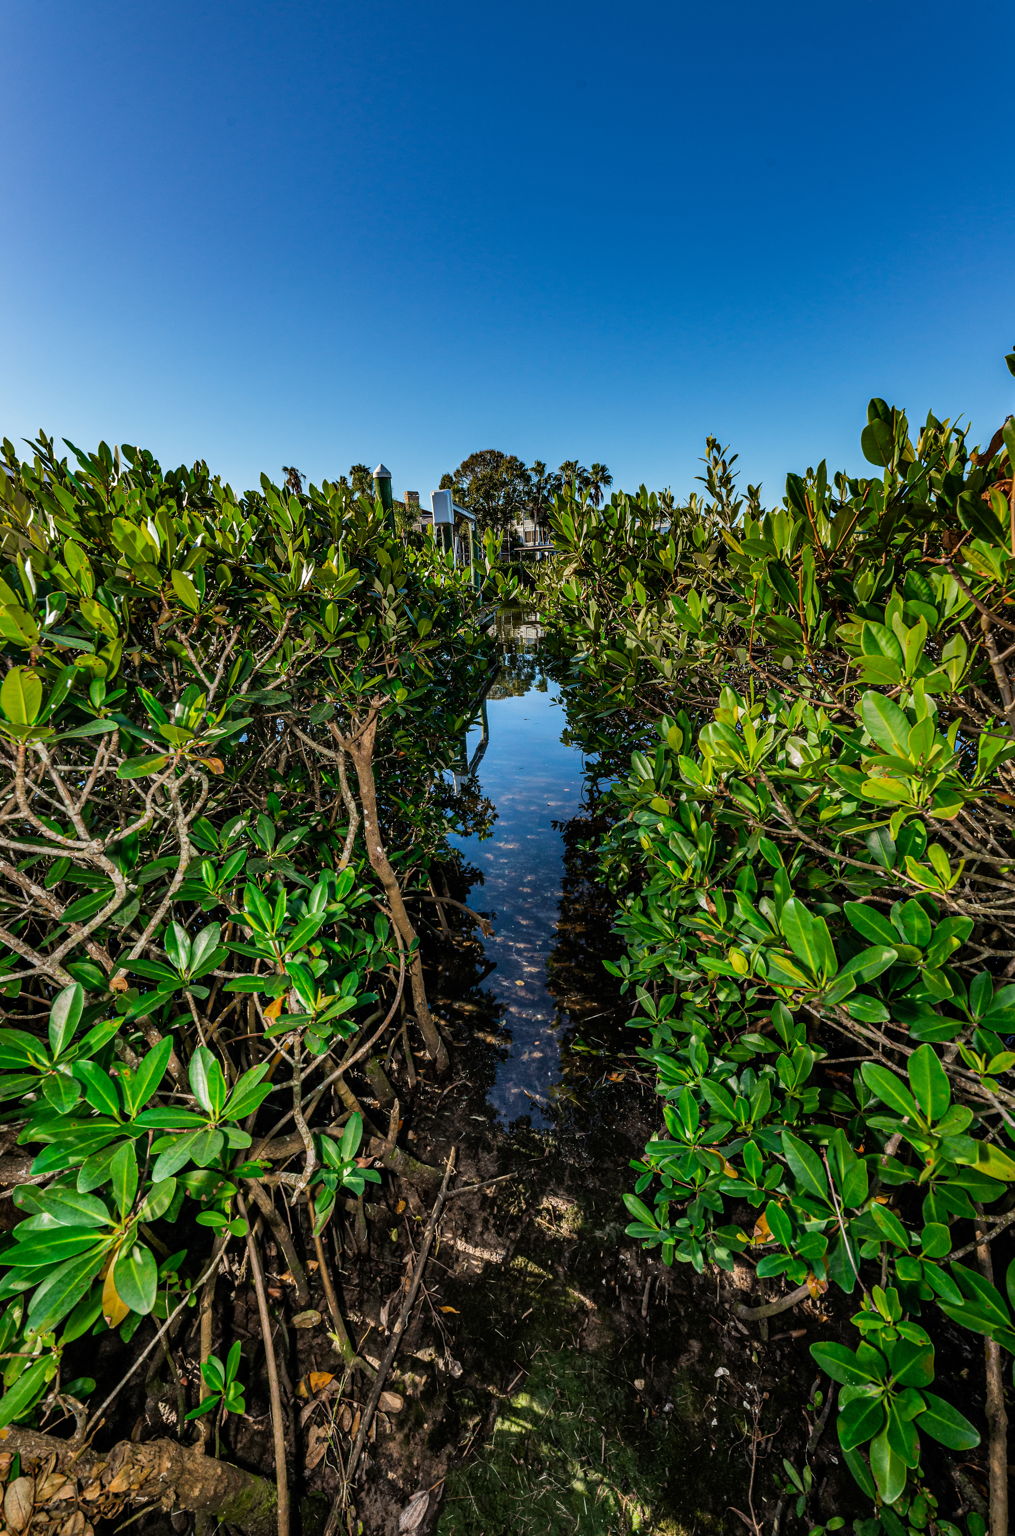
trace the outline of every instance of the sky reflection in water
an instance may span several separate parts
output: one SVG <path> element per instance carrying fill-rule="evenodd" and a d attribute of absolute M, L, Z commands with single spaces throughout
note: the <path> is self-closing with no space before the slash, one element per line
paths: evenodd
<path fill-rule="evenodd" d="M 508 1123 L 528 1114 L 534 1126 L 550 1125 L 552 1089 L 560 1077 L 559 1029 L 566 1019 L 547 989 L 547 958 L 555 946 L 563 867 L 563 839 L 553 823 L 567 820 L 581 808 L 583 765 L 581 753 L 559 740 L 566 722 L 555 685 L 547 683 L 544 691 L 534 683 L 524 695 L 488 699 L 489 743 L 477 773 L 481 788 L 498 810 L 491 838 L 451 838 L 484 877 L 471 891 L 471 905 L 494 914 L 495 936 L 484 941 L 486 956 L 496 967 L 482 984 L 504 1008 L 504 1023 L 510 1035 L 508 1055 L 499 1062 L 489 1102 Z M 470 734 L 470 754 L 479 733 Z"/>

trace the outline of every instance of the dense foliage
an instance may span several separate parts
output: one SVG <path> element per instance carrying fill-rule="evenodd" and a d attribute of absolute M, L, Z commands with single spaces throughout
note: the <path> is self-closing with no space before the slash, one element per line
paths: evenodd
<path fill-rule="evenodd" d="M 1015 853 L 1011 809 L 1015 802 L 1015 427 L 1010 421 L 985 451 L 972 452 L 960 427 L 930 418 L 914 440 L 902 413 L 873 400 L 862 444 L 875 475 L 830 477 L 824 465 L 788 480 L 784 503 L 764 512 L 756 489 L 738 497 L 732 461 L 711 441 L 703 497 L 682 509 L 650 496 L 617 496 L 601 511 L 582 499 L 561 502 L 553 523 L 559 553 L 542 582 L 543 606 L 571 663 L 572 711 L 591 747 L 628 758 L 615 791 L 619 814 L 602 856 L 620 898 L 621 977 L 638 1004 L 633 1024 L 651 1035 L 641 1053 L 656 1071 L 664 1125 L 638 1165 L 629 1232 L 673 1261 L 749 1270 L 790 1302 L 824 1293 L 839 1333 L 811 1350 L 838 1388 L 838 1438 L 847 1464 L 880 1512 L 856 1530 L 924 1531 L 937 1508 L 925 1475 L 936 1443 L 963 1452 L 980 1443 L 980 1394 L 957 1401 L 943 1358 L 960 1359 L 964 1330 L 983 1336 L 993 1532 L 1006 1530 L 1003 1361 L 1015 1354 L 1015 1264 L 1007 1264 L 1015 1177 Z"/>
<path fill-rule="evenodd" d="M 506 534 L 523 519 L 530 518 L 540 525 L 546 521 L 557 497 L 563 494 L 586 496 L 596 507 L 601 503 L 604 489 L 612 483 L 612 476 L 605 464 L 595 463 L 588 468 L 575 461 L 564 461 L 556 471 L 550 470 L 545 462 L 536 460 L 530 467 L 515 455 L 505 454 L 498 450 L 482 450 L 468 456 L 456 469 L 442 477 L 440 487 L 453 490 L 455 501 L 474 512 L 479 530 Z"/>
<path fill-rule="evenodd" d="M 9 1157 L 2 1163 L 21 1217 L 0 1257 L 2 1424 L 30 1416 L 41 1402 L 88 1396 L 95 1383 L 67 1377 L 75 1339 L 116 1328 L 127 1341 L 147 1316 L 162 1319 L 201 1296 L 203 1390 L 227 1408 L 241 1399 L 238 1352 L 225 1337 L 219 1359 L 209 1299 L 230 1242 L 249 1239 L 248 1202 L 283 1231 L 266 1191 L 283 1192 L 316 1233 L 379 1173 L 360 1156 L 363 1121 L 346 1079 L 397 1021 L 414 1023 L 439 1070 L 446 1052 L 427 1000 L 413 905 L 447 829 L 440 779 L 489 655 L 473 573 L 454 570 L 433 540 L 397 537 L 381 506 L 336 483 L 302 491 L 298 475 L 239 497 L 202 465 L 165 473 L 146 451 L 101 447 L 68 463 L 44 437 L 26 462 L 5 442 L 0 470 L 0 765 L 0 981 L 6 1017 L 0 1035 L 0 1091 Z"/>

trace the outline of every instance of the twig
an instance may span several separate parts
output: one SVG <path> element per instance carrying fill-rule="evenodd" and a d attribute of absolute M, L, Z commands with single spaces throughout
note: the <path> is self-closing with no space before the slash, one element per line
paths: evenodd
<path fill-rule="evenodd" d="M 258 1180 L 252 1178 L 249 1182 L 251 1196 L 264 1216 L 288 1264 L 294 1283 L 298 1302 L 301 1307 L 308 1307 L 311 1299 L 306 1273 L 286 1224 L 279 1214 L 266 1190 Z"/>
<path fill-rule="evenodd" d="M 247 1222 L 247 1248 L 255 1290 L 265 1352 L 265 1362 L 268 1381 L 273 1435 L 276 1483 L 278 1496 L 278 1536 L 289 1536 L 290 1524 L 290 1507 L 285 1430 L 277 1363 L 272 1333 L 272 1327 L 262 1266 L 255 1239 L 250 1225 L 245 1202 L 241 1194 L 238 1199 L 239 1212 Z"/>
<path fill-rule="evenodd" d="M 1008 1514 L 1007 1427 L 1001 1347 L 993 1338 L 985 1338 L 984 1345 L 986 1384 L 985 1408 L 989 1434 L 988 1462 L 989 1480 L 989 1536 L 1009 1536 Z M 993 1284 L 993 1267 L 990 1248 L 985 1237 L 977 1246 L 977 1260 L 984 1278 Z"/>
<path fill-rule="evenodd" d="M 320 1234 L 312 1230 L 312 1238 L 318 1263 L 318 1270 L 328 1309 L 334 1328 L 334 1334 L 339 1352 L 348 1370 L 361 1369 L 369 1375 L 373 1375 L 373 1370 L 356 1351 L 340 1308 L 332 1279 L 325 1249 Z"/>
<path fill-rule="evenodd" d="M 441 1186 L 429 1218 L 415 1263 L 410 1284 L 392 1332 L 392 1336 L 381 1362 L 370 1396 L 362 1414 L 359 1429 L 351 1451 L 346 1471 L 347 1480 L 351 1485 L 385 1383 L 401 1341 L 407 1320 L 415 1301 L 440 1219 L 446 1202 L 448 1186 L 456 1160 L 456 1148 L 452 1147 L 447 1159 Z M 334 1536 L 340 1512 L 336 1508 L 329 1520 L 324 1536 Z"/>

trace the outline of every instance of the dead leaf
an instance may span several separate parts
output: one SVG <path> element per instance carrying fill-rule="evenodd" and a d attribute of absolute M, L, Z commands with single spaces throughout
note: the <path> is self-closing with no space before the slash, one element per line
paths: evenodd
<path fill-rule="evenodd" d="M 59 1528 L 59 1536 L 92 1536 L 93 1528 L 87 1521 L 80 1510 L 75 1510 Z"/>
<path fill-rule="evenodd" d="M 315 1327 L 323 1320 L 321 1312 L 314 1309 L 310 1309 L 297 1314 L 292 1320 L 292 1326 L 299 1329 L 307 1329 Z"/>
<path fill-rule="evenodd" d="M 103 1286 L 101 1302 L 103 1315 L 110 1329 L 117 1326 L 130 1314 L 130 1309 L 120 1296 L 115 1285 L 114 1274 L 116 1255 L 114 1255 L 108 1266 Z"/>
<path fill-rule="evenodd" d="M 395 1212 L 397 1214 L 401 1214 L 406 1208 L 407 1203 L 405 1199 L 399 1199 L 396 1205 Z"/>
<path fill-rule="evenodd" d="M 33 1477 L 21 1476 L 10 1483 L 6 1491 L 3 1503 L 3 1513 L 6 1524 L 11 1531 L 19 1532 L 27 1529 L 32 1517 L 34 1506 L 35 1483 Z"/>
<path fill-rule="evenodd" d="M 208 757 L 200 760 L 214 775 L 222 775 L 225 770 L 224 761 L 218 757 Z"/>
<path fill-rule="evenodd" d="M 311 1427 L 307 1440 L 304 1462 L 307 1469 L 312 1470 L 320 1463 L 327 1451 L 332 1432 L 329 1426 L 316 1424 Z"/>
<path fill-rule="evenodd" d="M 55 1471 L 51 1471 L 39 1482 L 36 1492 L 36 1497 L 39 1503 L 43 1505 L 68 1500 L 75 1496 L 75 1484 L 62 1473 Z"/>
<path fill-rule="evenodd" d="M 129 983 L 125 975 L 119 973 L 110 979 L 108 984 L 111 991 L 118 993 L 127 992 Z"/>
<path fill-rule="evenodd" d="M 379 1408 L 383 1411 L 393 1413 L 400 1412 L 404 1406 L 404 1398 L 398 1393 L 386 1390 L 382 1392 L 378 1401 Z"/>
<path fill-rule="evenodd" d="M 439 1309 L 442 1313 L 460 1315 L 459 1309 L 449 1305 L 442 1305 Z"/>
<path fill-rule="evenodd" d="M 301 1397 L 306 1398 L 321 1391 L 336 1379 L 333 1373 L 318 1371 L 312 1371 L 298 1383 L 297 1395 Z"/>
<path fill-rule="evenodd" d="M 750 1240 L 752 1244 L 761 1244 L 769 1242 L 772 1237 L 771 1231 L 766 1216 L 762 1213 L 752 1231 Z"/>
<path fill-rule="evenodd" d="M 400 1514 L 398 1525 L 399 1536 L 409 1536 L 420 1528 L 427 1513 L 430 1502 L 430 1491 L 423 1489 L 414 1494 L 407 1505 Z"/>

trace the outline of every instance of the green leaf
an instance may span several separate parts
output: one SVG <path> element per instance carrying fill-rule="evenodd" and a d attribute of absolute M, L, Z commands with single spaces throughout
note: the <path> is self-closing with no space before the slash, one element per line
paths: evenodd
<path fill-rule="evenodd" d="M 110 1075 L 94 1062 L 83 1060 L 75 1063 L 72 1069 L 73 1075 L 83 1084 L 88 1102 L 101 1113 L 116 1118 L 120 1113 L 120 1099 L 114 1082 Z"/>
<path fill-rule="evenodd" d="M 792 1239 L 793 1229 L 790 1218 L 780 1205 L 773 1201 L 767 1204 L 765 1208 L 765 1217 L 774 1240 L 784 1247 L 789 1247 Z"/>
<path fill-rule="evenodd" d="M 1009 1153 L 991 1144 L 977 1141 L 975 1162 L 967 1165 L 975 1167 L 976 1171 L 991 1178 L 1006 1182 L 1015 1182 L 1015 1161 Z M 965 1158 L 957 1158 L 956 1161 L 966 1162 Z"/>
<path fill-rule="evenodd" d="M 169 1209 L 175 1195 L 177 1184 L 173 1177 L 152 1185 L 138 1213 L 138 1219 L 143 1222 L 155 1221 Z"/>
<path fill-rule="evenodd" d="M 87 1293 L 105 1261 L 105 1249 L 96 1253 L 86 1253 L 68 1260 L 51 1273 L 34 1292 L 25 1325 L 29 1331 L 46 1332 L 55 1327 Z"/>
<path fill-rule="evenodd" d="M 38 1197 L 39 1208 L 52 1216 L 62 1226 L 98 1227 L 104 1225 L 112 1225 L 110 1214 L 102 1200 L 91 1194 L 57 1185 Z"/>
<path fill-rule="evenodd" d="M 82 1015 L 84 1003 L 84 990 L 80 983 L 76 982 L 71 985 L 63 988 L 57 995 L 51 1007 L 48 1030 L 49 1041 L 54 1060 L 59 1057 L 74 1034 Z"/>
<path fill-rule="evenodd" d="M 215 1113 L 213 1096 L 210 1085 L 210 1076 L 217 1063 L 213 1054 L 207 1047 L 198 1046 L 192 1055 L 188 1070 L 190 1087 L 201 1107 L 210 1115 Z"/>
<path fill-rule="evenodd" d="M 861 703 L 861 715 L 869 735 L 883 751 L 907 761 L 910 724 L 904 713 L 896 703 L 879 692 L 871 691 L 864 694 Z"/>
<path fill-rule="evenodd" d="M 0 705 L 7 720 L 14 724 L 31 725 L 37 721 L 42 708 L 43 692 L 42 684 L 34 671 L 23 667 L 13 667 L 8 670 L 0 687 Z"/>
<path fill-rule="evenodd" d="M 110 1176 L 114 1201 L 121 1215 L 126 1215 L 131 1209 L 138 1185 L 138 1169 L 137 1160 L 133 1144 L 125 1141 L 116 1150 L 110 1162 Z"/>
<path fill-rule="evenodd" d="M 114 1281 L 117 1292 L 125 1304 L 138 1314 L 145 1315 L 151 1312 L 156 1299 L 158 1279 L 157 1265 L 154 1256 L 148 1248 L 139 1243 L 134 1243 L 127 1252 L 121 1252 L 114 1266 Z"/>
<path fill-rule="evenodd" d="M 18 1269 L 45 1269 L 87 1250 L 94 1250 L 104 1245 L 106 1240 L 93 1228 L 60 1227 L 51 1229 L 43 1233 L 36 1233 L 8 1248 L 3 1255 L 3 1265 Z"/>
<path fill-rule="evenodd" d="M 146 755 L 125 760 L 117 769 L 117 777 L 121 779 L 129 779 L 153 774 L 160 773 L 167 767 L 171 759 L 168 755 Z"/>
<path fill-rule="evenodd" d="M 6 1427 L 14 1422 L 32 1407 L 56 1373 L 58 1358 L 55 1353 L 48 1353 L 35 1360 L 26 1368 L 12 1385 L 5 1390 L 0 1401 L 0 1427 Z"/>
<path fill-rule="evenodd" d="M 197 612 L 199 605 L 199 597 L 197 589 L 190 576 L 180 570 L 172 570 L 171 575 L 171 580 L 174 591 L 185 607 L 192 612 Z"/>
<path fill-rule="evenodd" d="M 920 1341 L 903 1338 L 894 1342 L 889 1349 L 889 1361 L 893 1374 L 900 1386 L 925 1387 L 934 1379 L 934 1351 L 932 1346 Z"/>
<path fill-rule="evenodd" d="M 174 1138 L 173 1143 L 158 1155 L 152 1168 L 152 1177 L 155 1182 L 160 1182 L 170 1178 L 180 1171 L 191 1159 L 199 1138 L 203 1133 L 199 1131 L 193 1131 Z"/>
<path fill-rule="evenodd" d="M 340 1152 L 343 1159 L 347 1161 L 352 1159 L 358 1151 L 362 1140 L 363 1130 L 362 1116 L 357 1112 L 353 1112 L 350 1116 L 344 1129 L 340 1144 Z"/>
<path fill-rule="evenodd" d="M 904 1490 L 907 1479 L 907 1469 L 905 1463 L 892 1447 L 885 1432 L 875 1437 L 871 1444 L 870 1455 L 871 1467 L 879 1493 L 884 1502 L 889 1505 L 895 1503 Z"/>
<path fill-rule="evenodd" d="M 884 1380 L 887 1374 L 887 1364 L 880 1355 L 868 1362 L 859 1360 L 856 1354 L 845 1346 L 834 1342 L 818 1342 L 810 1344 L 810 1353 L 818 1365 L 832 1380 L 847 1386 L 859 1386 Z"/>
<path fill-rule="evenodd" d="M 627 1192 L 623 1193 L 623 1201 L 630 1214 L 638 1220 L 654 1230 L 658 1230 L 658 1222 L 655 1216 L 645 1203 L 633 1194 Z"/>
<path fill-rule="evenodd" d="M 799 1186 L 807 1193 L 815 1197 L 824 1203 L 828 1203 L 828 1186 L 824 1168 L 820 1158 L 816 1152 L 785 1129 L 782 1134 L 783 1151 Z"/>
<path fill-rule="evenodd" d="M 134 1072 L 121 1077 L 121 1087 L 131 1115 L 136 1115 L 148 1101 L 164 1077 L 173 1048 L 172 1038 L 166 1037 L 143 1058 Z"/>
<path fill-rule="evenodd" d="M 779 919 L 781 928 L 794 954 L 807 968 L 812 976 L 823 979 L 835 973 L 837 963 L 827 926 L 823 918 L 813 916 L 798 898 L 792 897 L 785 902 Z"/>
<path fill-rule="evenodd" d="M 271 1084 L 262 1084 L 262 1080 L 270 1069 L 270 1060 L 245 1072 L 239 1080 L 226 1103 L 222 1115 L 232 1120 L 242 1120 L 262 1103 L 271 1091 Z"/>
<path fill-rule="evenodd" d="M 869 1441 L 884 1430 L 886 1417 L 882 1399 L 877 1395 L 866 1393 L 853 1399 L 839 1409 L 837 1428 L 840 1444 L 844 1450 L 852 1450 Z"/>
<path fill-rule="evenodd" d="M 949 1403 L 932 1392 L 925 1389 L 921 1393 L 927 1408 L 914 1420 L 918 1431 L 929 1435 L 940 1443 L 953 1450 L 965 1450 L 973 1448 L 980 1443 L 980 1436 L 974 1425 Z"/>
<path fill-rule="evenodd" d="M 916 1103 L 900 1079 L 892 1072 L 876 1063 L 866 1061 L 861 1067 L 861 1076 L 868 1087 L 883 1101 L 898 1113 L 908 1118 L 915 1124 L 920 1123 L 921 1117 Z"/>
<path fill-rule="evenodd" d="M 929 1122 L 936 1122 L 944 1115 L 951 1103 L 951 1091 L 948 1077 L 933 1046 L 925 1043 L 917 1048 L 909 1060 L 908 1067 L 909 1082 L 914 1095 Z"/>

